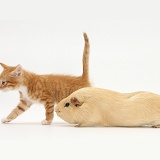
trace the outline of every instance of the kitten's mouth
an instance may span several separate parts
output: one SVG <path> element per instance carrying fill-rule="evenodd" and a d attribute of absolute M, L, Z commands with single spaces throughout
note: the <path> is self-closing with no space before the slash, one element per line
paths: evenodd
<path fill-rule="evenodd" d="M 7 92 L 8 91 L 4 89 L 0 90 L 3 92 Z"/>
<path fill-rule="evenodd" d="M 4 92 L 11 91 L 9 89 L 0 89 L 0 91 Z"/>

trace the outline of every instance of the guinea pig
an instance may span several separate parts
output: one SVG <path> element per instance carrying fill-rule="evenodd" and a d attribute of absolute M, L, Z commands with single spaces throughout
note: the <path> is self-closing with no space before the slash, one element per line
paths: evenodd
<path fill-rule="evenodd" d="M 76 127 L 95 126 L 118 127 L 132 127 L 147 126 L 151 126 L 156 128 L 160 127 L 160 95 L 149 92 L 142 91 L 130 93 L 121 93 L 105 89 L 91 87 L 87 87 L 78 90 L 74 92 L 66 98 L 60 101 L 57 105 L 55 109 L 57 115 L 65 121 L 72 124 L 77 124 Z"/>

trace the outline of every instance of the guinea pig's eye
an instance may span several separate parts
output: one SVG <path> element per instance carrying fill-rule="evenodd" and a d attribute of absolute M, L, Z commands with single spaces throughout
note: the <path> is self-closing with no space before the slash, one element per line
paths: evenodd
<path fill-rule="evenodd" d="M 70 104 L 68 103 L 66 103 L 64 107 L 69 107 Z"/>

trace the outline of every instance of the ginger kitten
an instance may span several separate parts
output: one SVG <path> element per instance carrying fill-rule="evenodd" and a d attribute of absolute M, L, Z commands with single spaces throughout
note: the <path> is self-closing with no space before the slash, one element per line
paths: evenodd
<path fill-rule="evenodd" d="M 54 114 L 54 102 L 58 103 L 59 102 L 63 99 L 68 96 L 73 92 L 81 88 L 86 87 L 91 85 L 89 81 L 89 57 L 90 47 L 89 40 L 86 33 L 84 33 L 84 37 L 85 43 L 83 57 L 83 71 L 82 76 L 57 75 L 52 74 L 48 75 L 40 75 L 29 72 L 23 69 L 22 69 L 21 65 L 15 66 L 8 66 L 2 63 L 0 63 L 3 68 L 3 71 L 0 76 L 0 90 L 3 91 L 18 90 L 20 95 L 20 101 L 18 105 L 11 112 L 6 118 L 2 119 L 2 122 L 5 123 L 10 122 L 28 109 L 29 109 L 31 105 L 37 102 L 43 104 L 45 108 L 46 112 L 46 119 L 42 121 L 43 126 L 44 125 L 50 125 L 52 122 Z"/>

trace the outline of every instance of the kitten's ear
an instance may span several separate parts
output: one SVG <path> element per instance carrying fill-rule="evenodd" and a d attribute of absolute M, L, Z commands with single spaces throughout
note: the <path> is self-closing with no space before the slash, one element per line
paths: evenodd
<path fill-rule="evenodd" d="M 4 69 L 8 67 L 8 66 L 2 63 L 0 63 L 0 64 Z"/>
<path fill-rule="evenodd" d="M 81 106 L 81 105 L 84 103 L 80 102 L 79 101 L 76 97 L 72 97 L 71 99 L 71 103 L 75 105 L 77 107 Z"/>
<path fill-rule="evenodd" d="M 11 75 L 12 77 L 21 76 L 22 72 L 22 66 L 20 65 L 18 65 L 15 70 L 11 72 Z"/>

